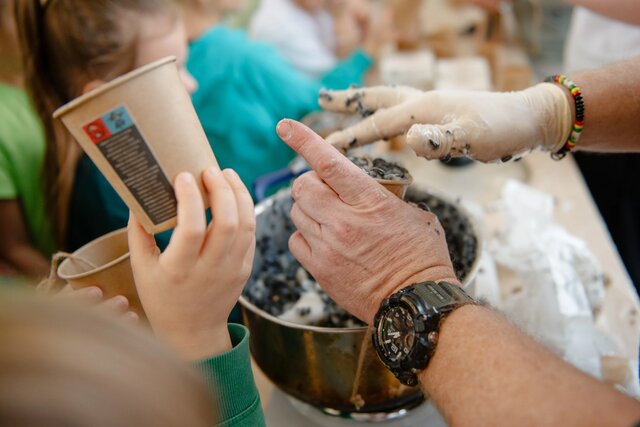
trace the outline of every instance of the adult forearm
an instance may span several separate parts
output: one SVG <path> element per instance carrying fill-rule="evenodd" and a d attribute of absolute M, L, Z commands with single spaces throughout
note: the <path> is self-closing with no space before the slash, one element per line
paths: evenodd
<path fill-rule="evenodd" d="M 570 3 L 576 6 L 581 6 L 589 9 L 599 14 L 624 22 L 631 24 L 640 25 L 640 3 L 636 0 L 609 0 L 605 1 L 599 0 L 569 0 Z"/>
<path fill-rule="evenodd" d="M 574 73 L 568 76 L 581 87 L 585 103 L 585 127 L 576 149 L 588 151 L 613 152 L 640 152 L 640 56 L 630 60 L 593 70 Z"/>
<path fill-rule="evenodd" d="M 429 394 L 441 411 L 450 425 L 534 426 L 619 426 L 630 427 L 640 419 L 640 404 L 634 400 L 597 381 L 567 364 L 524 334 L 498 314 L 484 307 L 466 306 L 456 311 L 443 322 L 437 350 L 427 370 L 423 372 L 420 379 L 425 392 Z"/>

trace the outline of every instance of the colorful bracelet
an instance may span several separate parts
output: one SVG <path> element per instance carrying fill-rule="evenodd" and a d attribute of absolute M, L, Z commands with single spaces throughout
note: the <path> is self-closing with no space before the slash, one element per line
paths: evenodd
<path fill-rule="evenodd" d="M 570 135 L 564 146 L 557 152 L 550 155 L 555 160 L 559 160 L 565 157 L 567 153 L 574 149 L 579 139 L 584 126 L 584 101 L 581 90 L 574 82 L 570 80 L 564 75 L 558 74 L 560 75 L 554 75 L 544 80 L 548 82 L 560 84 L 567 87 L 574 101 L 576 114 L 572 130 Z"/>

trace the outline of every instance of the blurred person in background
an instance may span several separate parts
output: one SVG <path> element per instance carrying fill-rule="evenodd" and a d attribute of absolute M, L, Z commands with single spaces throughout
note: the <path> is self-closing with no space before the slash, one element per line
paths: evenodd
<path fill-rule="evenodd" d="M 44 277 L 48 272 L 48 258 L 56 248 L 45 210 L 44 195 L 42 187 L 41 174 L 45 153 L 45 139 L 39 119 L 22 87 L 21 63 L 13 14 L 13 0 L 0 0 L 0 274 L 19 274 L 35 279 Z"/>
<path fill-rule="evenodd" d="M 227 318 L 250 274 L 255 246 L 255 219 L 251 197 L 234 171 L 211 168 L 203 172 L 203 181 L 214 221 L 207 227 L 202 198 L 194 177 L 187 173 L 179 174 L 174 184 L 178 206 L 178 224 L 166 250 L 162 253 L 133 215 L 129 225 L 129 243 L 135 283 L 151 330 L 118 320 L 111 312 L 79 307 L 66 298 L 37 299 L 5 290 L 0 299 L 0 425 L 92 426 L 264 426 L 259 396 L 252 376 L 247 328 L 227 323 Z"/>
<path fill-rule="evenodd" d="M 93 309 L 66 301 L 37 298 L 4 290 L 0 295 L 0 343 L 0 424 L 8 426 L 90 426 L 99 427 L 133 425 L 174 426 L 180 425 L 203 426 L 214 426 L 214 418 L 205 386 L 195 370 L 186 365 L 171 351 L 159 343 L 147 332 Z"/>
<path fill-rule="evenodd" d="M 356 55 L 349 60 L 341 63 L 318 80 L 310 78 L 293 67 L 271 46 L 247 38 L 243 31 L 230 28 L 221 21 L 222 17 L 243 7 L 245 1 L 231 0 L 178 0 L 183 10 L 184 23 L 190 43 L 187 68 L 199 84 L 192 97 L 194 106 L 220 166 L 232 168 L 237 171 L 247 186 L 252 189 L 256 178 L 279 169 L 285 168 L 296 154 L 280 141 L 274 130 L 278 121 L 285 117 L 301 119 L 308 114 L 319 109 L 317 99 L 320 88 L 344 89 L 353 84 L 361 85 L 365 74 L 373 63 L 362 55 Z"/>
<path fill-rule="evenodd" d="M 288 62 L 311 78 L 319 79 L 339 65 L 343 61 L 359 63 L 369 61 L 375 58 L 388 41 L 392 40 L 390 11 L 384 11 L 374 19 L 372 7 L 368 0 L 262 0 L 249 26 L 249 34 L 253 39 L 272 44 Z"/>

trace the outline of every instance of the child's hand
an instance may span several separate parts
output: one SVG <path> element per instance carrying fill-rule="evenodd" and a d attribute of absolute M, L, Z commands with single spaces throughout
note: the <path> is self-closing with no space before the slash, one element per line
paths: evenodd
<path fill-rule="evenodd" d="M 104 300 L 102 290 L 96 286 L 74 289 L 71 285 L 67 284 L 59 291 L 52 296 L 54 297 L 77 301 L 81 303 L 96 304 L 100 307 L 122 316 L 126 319 L 135 322 L 139 320 L 139 316 L 134 312 L 129 310 L 129 300 L 124 296 L 120 295 Z"/>
<path fill-rule="evenodd" d="M 135 217 L 131 215 L 129 225 L 129 242 L 133 271 L 138 293 L 148 319 L 155 333 L 166 340 L 187 359 L 196 360 L 232 349 L 227 327 L 227 318 L 238 298 L 251 272 L 255 247 L 255 218 L 251 196 L 236 173 L 228 169 L 223 172 L 213 168 L 203 172 L 203 181 L 208 194 L 213 220 L 207 228 L 202 199 L 193 176 L 184 172 L 176 177 L 175 188 L 178 205 L 178 223 L 167 249 L 161 254 L 151 234 L 147 234 Z"/>

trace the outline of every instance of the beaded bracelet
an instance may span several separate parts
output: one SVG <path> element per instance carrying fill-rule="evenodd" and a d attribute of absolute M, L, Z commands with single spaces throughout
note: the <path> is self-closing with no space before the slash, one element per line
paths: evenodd
<path fill-rule="evenodd" d="M 560 75 L 554 75 L 545 79 L 545 82 L 550 82 L 560 84 L 568 88 L 571 95 L 574 101 L 576 114 L 575 119 L 570 136 L 563 147 L 557 152 L 550 155 L 555 160 L 559 160 L 565 157 L 567 153 L 574 149 L 579 139 L 584 126 L 584 102 L 581 90 L 574 82 L 570 80 L 564 75 L 558 74 Z"/>

